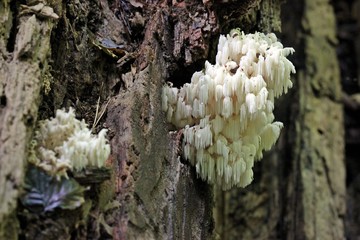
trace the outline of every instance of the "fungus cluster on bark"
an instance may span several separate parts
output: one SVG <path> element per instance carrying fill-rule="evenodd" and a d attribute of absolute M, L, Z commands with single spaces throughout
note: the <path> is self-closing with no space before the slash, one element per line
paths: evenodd
<path fill-rule="evenodd" d="M 58 175 L 56 176 L 66 175 L 66 170 L 80 170 L 88 166 L 97 167 L 103 167 L 110 153 L 110 146 L 107 141 L 106 136 L 107 129 L 102 129 L 97 135 L 93 135 L 84 120 L 80 121 L 75 118 L 74 110 L 71 107 L 68 112 L 60 109 L 56 111 L 56 115 L 55 118 L 43 120 L 39 122 L 39 128 L 36 132 L 33 142 L 32 153 L 29 161 L 43 169 L 51 175 Z"/>
<path fill-rule="evenodd" d="M 162 93 L 162 106 L 168 121 L 180 129 L 183 128 L 183 157 L 196 167 L 196 171 L 203 180 L 217 184 L 225 190 L 235 186 L 244 187 L 252 182 L 254 161 L 262 158 L 263 152 L 270 149 L 278 139 L 283 123 L 274 121 L 273 111 L 275 99 L 288 91 L 293 86 L 289 75 L 295 72 L 295 66 L 285 57 L 294 52 L 294 48 L 284 48 L 273 32 L 266 35 L 262 33 L 246 34 L 237 30 L 233 30 L 226 36 L 220 35 L 215 65 L 206 61 L 204 70 L 194 73 L 190 83 L 186 83 L 179 89 L 168 85 L 164 86 Z"/>

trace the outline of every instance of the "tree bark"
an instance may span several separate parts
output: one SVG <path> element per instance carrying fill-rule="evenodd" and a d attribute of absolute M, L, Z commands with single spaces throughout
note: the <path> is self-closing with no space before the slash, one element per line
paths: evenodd
<path fill-rule="evenodd" d="M 254 182 L 245 189 L 236 189 L 225 192 L 215 189 L 198 179 L 194 168 L 180 158 L 181 135 L 166 123 L 165 115 L 161 110 L 161 88 L 168 80 L 178 87 L 189 81 L 193 72 L 202 69 L 205 59 L 212 61 L 215 56 L 218 35 L 237 27 L 247 32 L 256 30 L 267 32 L 280 30 L 280 7 L 283 0 L 209 1 L 119 1 L 94 0 L 64 1 L 47 1 L 60 19 L 53 19 L 31 12 L 21 14 L 20 5 L 14 0 L 3 0 L 0 5 L 0 187 L 0 239 L 54 239 L 104 239 L 280 239 L 341 239 L 344 235 L 343 227 L 345 183 L 342 107 L 340 101 L 340 80 L 335 51 L 335 25 L 333 11 L 327 0 L 305 0 L 289 4 L 284 8 L 288 18 L 283 26 L 284 45 L 296 48 L 295 62 L 298 72 L 291 95 L 279 101 L 277 108 L 277 118 L 286 124 L 275 149 L 255 166 Z M 77 209 L 38 215 L 32 213 L 18 203 L 27 166 L 28 147 L 33 135 L 37 120 L 51 117 L 58 108 L 75 107 L 77 117 L 91 124 L 99 120 L 94 132 L 108 127 L 112 152 L 107 164 L 111 169 L 111 179 L 99 184 L 91 184 L 84 204 Z M 93 43 L 97 39 L 116 43 L 115 55 L 109 56 L 108 48 Z M 100 120 L 95 119 L 97 104 L 104 114 Z"/>
<path fill-rule="evenodd" d="M 15 15 L 19 12 L 14 12 L 14 6 L 19 7 L 16 3 L 9 0 L 3 0 L 0 5 L 1 9 L 0 18 L 1 25 L 0 30 L 1 35 L 0 42 L 0 96 L 1 100 L 0 109 L 0 183 L 0 239 L 12 239 L 16 238 L 19 226 L 16 216 L 17 199 L 23 183 L 24 170 L 26 165 L 27 149 L 33 133 L 33 129 L 37 119 L 39 102 L 40 102 L 40 92 L 49 71 L 50 41 L 50 35 L 55 23 L 50 20 L 40 20 L 34 15 L 26 15 L 19 17 Z M 15 18 L 17 23 L 14 26 Z"/>
<path fill-rule="evenodd" d="M 221 192 L 217 194 L 217 212 L 216 216 L 218 231 L 222 239 L 343 239 L 345 235 L 344 230 L 345 200 L 344 132 L 343 111 L 341 100 L 341 84 L 335 46 L 336 42 L 336 27 L 333 9 L 328 1 L 304 1 L 287 3 L 283 10 L 284 19 L 283 24 L 283 44 L 293 46 L 296 50 L 294 61 L 297 69 L 294 85 L 291 95 L 277 104 L 277 117 L 285 123 L 285 128 L 282 133 L 277 145 L 255 168 L 254 181 L 250 186 L 242 190 L 237 189 L 227 192 Z"/>
<path fill-rule="evenodd" d="M 289 237 L 294 238 L 298 237 L 308 239 L 340 239 L 344 238 L 345 195 L 346 191 L 345 182 L 343 109 L 341 101 L 341 82 L 335 46 L 337 42 L 336 35 L 336 21 L 333 8 L 327 1 L 304 1 L 304 12 L 302 25 L 304 30 L 301 34 L 302 44 L 304 44 L 304 69 L 300 68 L 297 75 L 299 102 L 298 114 L 293 115 L 298 120 L 293 122 L 297 138 L 293 154 L 294 158 L 288 191 L 289 200 L 287 211 L 292 210 L 291 214 L 287 214 L 288 218 L 287 224 Z"/>
<path fill-rule="evenodd" d="M 152 239 L 165 238 L 175 239 L 184 238 L 208 239 L 213 233 L 211 188 L 197 179 L 192 168 L 178 159 L 179 138 L 177 134 L 168 134 L 168 129 L 160 103 L 160 95 L 163 84 L 172 78 L 175 84 L 180 84 L 188 78 L 196 67 L 196 61 L 203 62 L 208 55 L 211 41 L 218 29 L 214 12 L 200 1 L 193 2 L 155 1 L 146 4 L 139 1 L 79 1 L 71 2 L 49 1 L 49 5 L 60 18 L 56 21 L 44 16 L 29 0 L 24 8 L 32 10 L 22 14 L 19 3 L 10 0 L 1 3 L 2 36 L 1 41 L 1 120 L 1 163 L 0 175 L 1 191 L 0 238 L 16 239 L 18 236 L 31 239 L 76 238 Z M 79 209 L 38 215 L 29 212 L 21 205 L 16 205 L 26 169 L 28 149 L 37 120 L 52 117 L 56 109 L 74 107 L 78 118 L 83 118 L 89 123 L 93 123 L 99 99 L 101 110 L 106 109 L 106 113 L 95 129 L 108 127 L 112 151 L 109 164 L 112 168 L 112 178 L 99 186 L 92 184 L 91 189 L 86 195 L 86 201 Z M 117 45 L 116 52 L 121 61 L 107 55 L 95 46 L 94 37 L 105 41 L 112 40 Z M 21 232 L 16 214 L 20 218 Z M 51 91 L 47 92 L 49 83 Z"/>

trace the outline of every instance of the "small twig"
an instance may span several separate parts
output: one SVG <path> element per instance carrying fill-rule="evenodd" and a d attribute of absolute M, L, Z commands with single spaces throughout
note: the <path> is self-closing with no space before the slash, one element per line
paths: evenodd
<path fill-rule="evenodd" d="M 99 117 L 98 115 L 99 113 L 99 109 L 100 97 L 98 99 L 96 108 L 96 112 L 92 128 L 91 129 L 93 132 L 95 128 L 96 127 L 100 120 L 103 116 L 105 112 L 110 101 L 110 98 L 107 102 L 100 113 Z"/>

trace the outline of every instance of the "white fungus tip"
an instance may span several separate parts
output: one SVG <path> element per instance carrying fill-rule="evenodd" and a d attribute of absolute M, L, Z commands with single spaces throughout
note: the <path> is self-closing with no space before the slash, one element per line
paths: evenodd
<path fill-rule="evenodd" d="M 68 112 L 60 109 L 56 111 L 56 115 L 55 118 L 44 120 L 39 122 L 39 128 L 36 133 L 35 140 L 36 143 L 34 147 L 37 160 L 36 164 L 52 175 L 62 176 L 66 176 L 66 170 L 80 170 L 88 166 L 99 167 L 103 167 L 110 154 L 110 146 L 106 138 L 107 129 L 102 129 L 97 135 L 93 135 L 84 120 L 80 121 L 76 119 L 74 110 L 71 107 Z"/>
<path fill-rule="evenodd" d="M 295 67 L 286 57 L 294 52 L 294 48 L 284 47 L 277 39 L 276 35 L 272 33 L 266 35 L 262 33 L 245 34 L 237 29 L 231 31 L 228 36 L 220 35 L 215 65 L 206 60 L 204 71 L 194 72 L 190 83 L 186 83 L 181 89 L 174 88 L 169 85 L 164 86 L 162 96 L 163 111 L 167 112 L 167 120 L 179 128 L 184 128 L 183 149 L 183 154 L 196 168 L 197 173 L 203 180 L 219 185 L 225 190 L 235 186 L 244 187 L 251 183 L 253 176 L 252 168 L 255 160 L 261 159 L 264 151 L 270 150 L 279 137 L 282 126 L 281 122 L 274 122 L 273 112 L 275 99 L 288 91 L 292 86 L 290 79 L 290 74 L 295 72 Z"/>

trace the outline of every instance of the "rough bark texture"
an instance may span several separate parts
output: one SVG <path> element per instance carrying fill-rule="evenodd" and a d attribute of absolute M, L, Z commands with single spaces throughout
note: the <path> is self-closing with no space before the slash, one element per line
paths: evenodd
<path fill-rule="evenodd" d="M 214 59 L 218 35 L 236 27 L 249 32 L 256 30 L 267 32 L 280 30 L 280 7 L 283 0 L 183 1 L 92 0 L 64 1 L 48 0 L 49 4 L 59 16 L 58 21 L 29 12 L 20 16 L 20 7 L 16 0 L 3 0 L 0 4 L 0 224 L 0 239 L 55 239 L 212 239 L 342 239 L 344 235 L 343 220 L 345 205 L 343 125 L 338 64 L 335 52 L 335 22 L 332 8 L 327 0 L 306 0 L 289 3 L 283 11 L 288 14 L 283 26 L 284 45 L 296 48 L 295 62 L 298 72 L 291 95 L 279 101 L 277 116 L 286 126 L 275 149 L 255 166 L 254 182 L 248 187 L 225 192 L 215 189 L 197 178 L 194 168 L 180 158 L 181 135 L 167 124 L 160 105 L 161 88 L 168 80 L 179 86 L 189 81 L 193 72 L 202 68 L 205 59 Z M 74 107 L 78 118 L 83 118 L 91 125 L 95 120 L 97 102 L 105 113 L 95 128 L 95 132 L 104 127 L 108 128 L 112 152 L 107 164 L 112 170 L 111 179 L 99 184 L 84 180 L 91 188 L 86 194 L 86 201 L 79 209 L 36 215 L 17 205 L 26 167 L 27 148 L 37 120 L 52 117 L 56 109 Z M 107 48 L 94 44 L 94 39 L 112 40 L 118 47 L 112 57 L 104 53 Z M 216 202 L 213 221 L 213 197 Z M 28 5 L 34 1 L 22 1 Z"/>
<path fill-rule="evenodd" d="M 26 163 L 27 148 L 32 135 L 34 125 L 37 119 L 38 107 L 40 100 L 40 91 L 49 71 L 50 41 L 50 35 L 55 23 L 50 19 L 38 19 L 34 14 L 26 15 L 16 18 L 17 12 L 14 12 L 15 3 L 9 0 L 5 0 L 0 3 L 0 95 L 1 102 L 0 107 L 0 184 L 0 239 L 14 239 L 17 235 L 19 226 L 16 216 L 15 210 L 17 206 L 17 200 L 23 181 L 24 171 Z M 14 26 L 14 18 L 18 20 Z"/>
<path fill-rule="evenodd" d="M 282 196 L 283 186 L 282 179 L 284 167 L 284 160 L 287 154 L 285 150 L 286 138 L 285 138 L 287 129 L 284 128 L 275 150 L 270 153 L 265 154 L 264 159 L 259 163 L 255 163 L 254 172 L 254 180 L 251 185 L 243 189 L 235 189 L 228 191 L 215 190 L 215 209 L 214 214 L 216 225 L 216 234 L 219 239 L 276 239 L 281 238 L 282 233 L 278 226 L 281 224 L 281 218 L 283 202 Z M 278 31 L 281 29 L 280 20 L 280 8 L 283 1 L 278 1 L 261 1 L 259 8 L 260 10 L 257 15 L 258 20 L 256 29 L 259 31 L 268 32 Z M 278 110 L 277 119 L 286 123 L 286 110 L 288 106 L 281 101 L 277 106 L 282 112 Z"/>
<path fill-rule="evenodd" d="M 1 197 L 0 212 L 0 238 L 15 239 L 19 236 L 26 239 L 86 239 L 110 238 L 119 239 L 210 239 L 213 235 L 212 204 L 212 190 L 210 186 L 197 179 L 194 169 L 187 163 L 178 158 L 179 152 L 180 135 L 176 132 L 169 134 L 171 127 L 167 125 L 160 104 L 161 89 L 167 80 L 179 85 L 189 81 L 192 73 L 202 67 L 205 59 L 214 57 L 213 51 L 216 45 L 219 31 L 225 24 L 215 11 L 230 6 L 237 6 L 222 12 L 222 16 L 240 16 L 236 21 L 245 22 L 240 27 L 250 27 L 256 17 L 249 18 L 250 12 L 260 4 L 257 0 L 224 2 L 200 1 L 108 1 L 104 0 L 54 1 L 46 2 L 59 16 L 58 20 L 50 19 L 32 11 L 20 16 L 20 4 L 16 1 L 1 1 L 0 16 L 1 23 L 0 114 L 1 155 L 0 168 Z M 98 100 L 101 109 L 106 111 L 95 130 L 108 127 L 112 151 L 108 164 L 112 169 L 112 178 L 99 185 L 83 179 L 92 189 L 86 193 L 86 202 L 78 209 L 71 211 L 57 211 L 38 215 L 28 211 L 21 204 L 15 212 L 26 166 L 27 149 L 37 120 L 52 117 L 56 109 L 74 107 L 78 118 L 83 118 L 90 124 L 96 121 L 95 116 Z M 95 39 L 110 40 L 117 44 L 116 55 L 109 56 L 104 53 L 108 49 L 95 43 Z M 22 1 L 30 7 L 39 2 Z M 21 232 L 17 222 L 20 218 Z"/>
<path fill-rule="evenodd" d="M 358 239 L 360 236 L 360 213 L 359 198 L 360 200 L 359 181 L 360 165 L 358 160 L 360 141 L 360 117 L 359 113 L 360 107 L 360 86 L 359 81 L 360 67 L 360 37 L 359 33 L 360 27 L 360 0 L 345 1 L 343 0 L 334 3 L 337 20 L 337 35 L 339 42 L 337 49 L 341 73 L 343 89 L 343 99 L 345 110 L 345 124 L 346 130 L 345 134 L 346 152 L 346 180 L 347 188 L 345 225 L 346 239 Z"/>
<path fill-rule="evenodd" d="M 171 49 L 160 49 L 171 44 L 168 33 L 170 29 L 166 20 L 169 16 L 166 10 L 171 10 L 164 8 L 156 11 L 152 17 L 152 21 L 146 26 L 145 39 L 141 48 L 144 61 L 142 69 L 134 76 L 131 86 L 114 97 L 108 108 L 108 119 L 106 124 L 114 133 L 114 137 L 111 141 L 116 162 L 116 177 L 119 181 L 117 187 L 117 198 L 121 204 L 121 210 L 115 213 L 117 221 L 114 225 L 114 235 L 121 239 L 208 239 L 212 234 L 211 211 L 212 202 L 210 188 L 197 179 L 194 183 L 195 175 L 191 170 L 189 166 L 182 164 L 177 156 L 180 138 L 175 132 L 170 138 L 161 108 L 160 97 L 162 85 L 169 74 L 164 52 Z"/>
<path fill-rule="evenodd" d="M 332 7 L 328 1 L 301 1 L 289 3 L 283 10 L 283 14 L 286 18 L 283 22 L 283 43 L 296 49 L 294 61 L 297 69 L 297 74 L 294 79 L 295 83 L 291 94 L 277 104 L 277 118 L 286 123 L 275 149 L 269 154 L 255 167 L 254 182 L 244 190 L 237 189 L 217 195 L 216 202 L 217 206 L 216 219 L 217 232 L 221 239 L 344 239 L 345 191 L 344 142 L 343 113 L 341 101 L 341 87 L 338 62 L 336 56 L 335 17 Z M 296 100 L 290 104 L 291 100 Z M 291 119 L 287 118 L 291 114 Z"/>
<path fill-rule="evenodd" d="M 298 69 L 297 82 L 299 101 L 297 112 L 294 111 L 296 141 L 294 145 L 292 168 L 288 190 L 287 212 L 291 210 L 291 214 L 287 214 L 286 226 L 288 231 L 287 236 L 291 238 L 318 239 L 340 239 L 344 238 L 345 190 L 344 140 L 343 111 L 341 101 L 341 85 L 339 69 L 335 48 L 336 40 L 336 22 L 333 9 L 329 1 L 304 1 L 304 7 L 302 21 L 303 31 L 299 33 L 304 49 L 303 67 Z"/>

